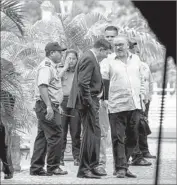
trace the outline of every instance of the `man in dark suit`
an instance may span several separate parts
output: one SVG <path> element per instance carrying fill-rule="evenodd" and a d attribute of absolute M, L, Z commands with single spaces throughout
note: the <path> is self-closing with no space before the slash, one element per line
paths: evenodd
<path fill-rule="evenodd" d="M 68 107 L 75 108 L 79 109 L 81 116 L 83 127 L 83 135 L 81 147 L 80 152 L 80 164 L 78 172 L 77 177 L 84 178 L 100 178 L 103 174 L 99 172 L 99 168 L 97 168 L 99 164 L 100 143 L 101 133 L 99 123 L 99 100 L 103 95 L 103 84 L 100 69 L 99 63 L 98 59 L 106 58 L 111 49 L 111 44 L 104 39 L 99 39 L 101 40 L 96 41 L 93 48 L 83 54 L 80 59 L 76 67 L 74 78 L 69 98 L 68 103 Z"/>

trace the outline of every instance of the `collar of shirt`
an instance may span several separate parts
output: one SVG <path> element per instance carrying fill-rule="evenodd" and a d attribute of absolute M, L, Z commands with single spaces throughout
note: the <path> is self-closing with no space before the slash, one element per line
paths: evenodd
<path fill-rule="evenodd" d="M 131 59 L 132 57 L 132 55 L 129 51 L 128 54 L 127 61 Z M 117 60 L 118 59 L 119 61 L 119 59 L 116 55 L 116 53 L 114 59 Z"/>
<path fill-rule="evenodd" d="M 97 63 L 99 63 L 97 59 L 97 57 L 94 51 L 92 50 L 94 49 L 90 49 L 91 53 L 92 52 L 96 59 Z"/>
<path fill-rule="evenodd" d="M 58 64 L 54 63 L 50 58 L 46 57 L 46 60 L 50 62 L 53 67 L 56 68 L 58 67 Z"/>

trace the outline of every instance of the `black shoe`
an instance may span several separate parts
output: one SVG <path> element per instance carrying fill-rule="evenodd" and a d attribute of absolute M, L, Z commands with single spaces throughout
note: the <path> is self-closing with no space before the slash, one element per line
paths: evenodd
<path fill-rule="evenodd" d="M 30 170 L 30 175 L 33 176 L 52 176 L 52 173 L 49 173 L 44 170 L 40 170 L 42 171 L 31 172 Z"/>
<path fill-rule="evenodd" d="M 65 166 L 64 161 L 62 160 L 60 160 L 60 164 L 61 166 Z"/>
<path fill-rule="evenodd" d="M 13 173 L 9 173 L 11 174 L 6 174 L 4 175 L 4 179 L 12 179 L 13 177 Z"/>
<path fill-rule="evenodd" d="M 135 162 L 133 162 L 130 164 L 133 166 L 148 166 L 152 165 L 152 163 L 143 158 L 139 160 Z"/>
<path fill-rule="evenodd" d="M 126 176 L 132 178 L 136 178 L 137 176 L 133 174 L 128 170 L 127 171 L 125 175 Z"/>
<path fill-rule="evenodd" d="M 93 175 L 94 174 L 98 176 L 106 176 L 107 174 L 104 168 L 100 167 L 96 167 L 98 168 L 93 169 L 92 173 L 93 171 Z"/>
<path fill-rule="evenodd" d="M 155 156 L 154 156 L 149 153 L 144 153 L 143 156 L 145 158 L 150 158 L 155 159 L 157 157 Z"/>
<path fill-rule="evenodd" d="M 75 159 L 74 162 L 74 166 L 79 166 L 79 164 L 80 164 L 78 159 Z"/>
<path fill-rule="evenodd" d="M 116 172 L 116 177 L 119 178 L 125 178 L 126 174 L 126 170 L 125 169 L 121 169 Z"/>
<path fill-rule="evenodd" d="M 113 172 L 113 176 L 116 176 L 117 173 L 115 169 Z"/>
<path fill-rule="evenodd" d="M 68 174 L 68 172 L 63 170 L 59 167 L 57 168 L 51 172 L 49 172 L 47 173 L 51 173 L 55 175 L 64 175 Z"/>
<path fill-rule="evenodd" d="M 80 178 L 89 178 L 100 179 L 101 177 L 93 174 L 91 171 L 86 171 L 86 173 L 85 171 L 83 176 L 77 176 Z"/>

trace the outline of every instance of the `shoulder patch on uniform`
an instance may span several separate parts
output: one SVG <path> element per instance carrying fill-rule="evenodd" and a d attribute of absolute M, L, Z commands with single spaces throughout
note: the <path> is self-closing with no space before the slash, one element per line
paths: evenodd
<path fill-rule="evenodd" d="M 45 66 L 46 66 L 50 67 L 51 65 L 52 64 L 48 61 L 45 61 Z"/>

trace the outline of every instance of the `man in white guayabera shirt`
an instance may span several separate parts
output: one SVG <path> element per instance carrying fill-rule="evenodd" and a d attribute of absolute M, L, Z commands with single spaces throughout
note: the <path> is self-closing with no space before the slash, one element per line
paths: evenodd
<path fill-rule="evenodd" d="M 144 79 L 142 76 L 141 62 L 140 58 L 136 55 L 129 52 L 129 42 L 126 36 L 120 35 L 114 38 L 114 49 L 115 53 L 111 54 L 107 59 L 104 59 L 101 64 L 101 71 L 103 79 L 110 80 L 108 103 L 112 142 L 113 148 L 113 155 L 115 164 L 115 174 L 118 178 L 131 177 L 135 178 L 137 176 L 133 174 L 128 170 L 128 161 L 137 143 L 138 134 L 139 111 L 141 108 L 140 97 L 144 101 L 145 94 Z"/>

